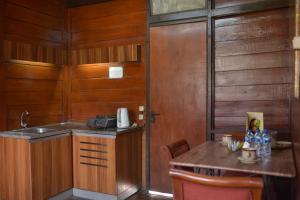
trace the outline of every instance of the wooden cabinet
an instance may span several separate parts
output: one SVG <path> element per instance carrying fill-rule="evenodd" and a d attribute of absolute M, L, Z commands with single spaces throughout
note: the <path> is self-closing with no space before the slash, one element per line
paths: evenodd
<path fill-rule="evenodd" d="M 73 165 L 74 169 L 73 173 L 74 181 L 74 188 L 95 192 L 118 196 L 118 199 L 123 199 L 131 195 L 137 191 L 141 182 L 141 135 L 139 130 L 136 131 L 120 134 L 118 136 L 109 138 L 83 134 L 78 134 L 74 133 L 73 138 Z"/>
<path fill-rule="evenodd" d="M 0 138 L 1 149 L 0 154 L 1 171 L 0 182 L 0 200 L 44 200 L 68 189 L 72 188 L 72 141 L 70 135 L 63 136 L 51 139 L 38 141 L 31 143 L 28 140 L 12 138 Z"/>
<path fill-rule="evenodd" d="M 100 138 L 84 136 L 73 136 L 73 151 L 74 157 L 73 161 L 74 175 L 74 187 L 86 190 L 105 193 L 115 195 L 116 191 L 115 184 L 116 186 L 116 173 L 115 168 L 116 164 L 115 151 L 115 140 L 106 138 Z"/>

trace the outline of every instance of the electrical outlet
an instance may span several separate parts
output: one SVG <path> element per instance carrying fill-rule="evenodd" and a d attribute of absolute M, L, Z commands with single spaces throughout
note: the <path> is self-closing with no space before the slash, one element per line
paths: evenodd
<path fill-rule="evenodd" d="M 139 112 L 144 112 L 144 106 L 139 106 Z"/>
<path fill-rule="evenodd" d="M 143 114 L 139 114 L 138 118 L 140 119 L 138 120 L 144 120 L 144 115 Z"/>

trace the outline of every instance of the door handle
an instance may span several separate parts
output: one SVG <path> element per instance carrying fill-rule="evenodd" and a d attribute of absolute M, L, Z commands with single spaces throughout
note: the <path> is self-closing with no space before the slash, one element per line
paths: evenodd
<path fill-rule="evenodd" d="M 151 123 L 154 123 L 157 116 L 160 116 L 160 113 L 156 113 L 151 111 L 151 114 L 150 119 Z"/>

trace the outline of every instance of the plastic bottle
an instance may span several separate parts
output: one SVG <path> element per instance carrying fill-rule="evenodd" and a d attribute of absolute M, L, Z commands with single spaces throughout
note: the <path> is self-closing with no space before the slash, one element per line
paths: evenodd
<path fill-rule="evenodd" d="M 251 130 L 249 129 L 247 132 L 246 136 L 245 137 L 245 142 L 249 143 L 250 145 L 250 147 L 254 147 L 255 139 L 255 137 Z"/>
<path fill-rule="evenodd" d="M 262 134 L 260 130 L 258 129 L 257 128 L 255 135 L 255 147 L 257 150 L 257 156 L 259 157 L 263 156 L 262 143 Z"/>
<path fill-rule="evenodd" d="M 263 156 L 266 157 L 270 156 L 271 154 L 271 137 L 267 129 L 266 128 L 263 132 L 262 139 L 262 146 Z"/>

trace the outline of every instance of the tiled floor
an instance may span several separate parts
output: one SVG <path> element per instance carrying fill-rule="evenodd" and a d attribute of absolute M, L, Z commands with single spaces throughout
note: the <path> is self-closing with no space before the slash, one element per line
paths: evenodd
<path fill-rule="evenodd" d="M 140 192 L 127 199 L 128 200 L 172 200 L 172 198 L 169 198 L 161 196 L 146 194 L 144 192 Z M 86 199 L 76 197 L 73 197 L 66 200 L 88 200 Z"/>

